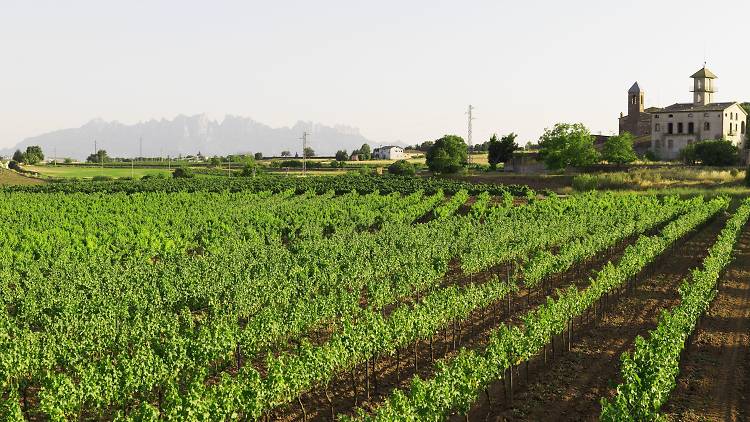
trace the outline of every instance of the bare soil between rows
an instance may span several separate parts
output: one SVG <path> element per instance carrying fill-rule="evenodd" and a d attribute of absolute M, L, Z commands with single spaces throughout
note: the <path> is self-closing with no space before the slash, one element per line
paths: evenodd
<path fill-rule="evenodd" d="M 579 421 L 598 420 L 600 412 L 600 397 L 614 397 L 615 388 L 620 382 L 620 357 L 623 352 L 632 350 L 636 335 L 644 336 L 656 326 L 660 311 L 678 304 L 679 298 L 677 289 L 682 280 L 689 276 L 690 269 L 699 266 L 726 221 L 726 216 L 721 216 L 678 243 L 676 247 L 660 258 L 653 272 L 641 276 L 634 290 L 617 299 L 600 320 L 580 326 L 575 330 L 571 350 L 545 362 L 541 357 L 530 362 L 528 380 L 523 367 L 514 377 L 518 383 L 515 387 L 512 401 L 506 397 L 506 382 L 502 380 L 494 384 L 488 391 L 490 400 L 483 394 L 468 416 L 470 421 Z M 464 415 L 454 417 L 456 421 L 465 420 Z"/>
<path fill-rule="evenodd" d="M 673 421 L 702 421 L 706 420 L 739 421 L 750 420 L 750 346 L 750 225 L 743 230 L 735 250 L 735 259 L 728 267 L 720 281 L 717 295 L 707 313 L 699 324 L 687 349 L 683 352 L 677 385 L 662 412 Z"/>

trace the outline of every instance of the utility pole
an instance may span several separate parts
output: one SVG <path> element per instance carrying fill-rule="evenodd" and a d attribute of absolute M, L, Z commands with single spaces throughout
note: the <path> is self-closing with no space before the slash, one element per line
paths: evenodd
<path fill-rule="evenodd" d="M 299 138 L 302 140 L 303 144 L 303 149 L 302 153 L 303 157 L 303 176 L 306 176 L 306 154 L 307 142 L 307 138 L 309 135 L 309 133 L 305 131 L 303 134 L 302 138 Z"/>
<path fill-rule="evenodd" d="M 472 121 L 475 119 L 471 116 L 474 109 L 473 105 L 469 105 L 467 113 L 468 117 L 468 132 L 467 136 L 468 150 L 468 163 L 471 164 L 472 162 Z"/>

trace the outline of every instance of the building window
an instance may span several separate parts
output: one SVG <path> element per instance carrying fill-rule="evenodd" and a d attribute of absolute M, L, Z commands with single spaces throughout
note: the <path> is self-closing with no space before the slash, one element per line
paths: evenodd
<path fill-rule="evenodd" d="M 683 133 L 684 127 L 683 123 L 681 122 L 679 122 L 678 125 L 678 133 Z"/>
<path fill-rule="evenodd" d="M 674 140 L 670 139 L 668 141 L 668 149 L 673 149 L 673 141 Z"/>
<path fill-rule="evenodd" d="M 694 124 L 693 122 L 689 122 L 688 125 L 688 134 L 693 134 L 694 132 Z"/>
<path fill-rule="evenodd" d="M 704 131 L 706 131 L 710 130 L 710 122 L 704 122 Z"/>
<path fill-rule="evenodd" d="M 660 114 L 659 116 L 658 114 L 654 116 L 656 119 L 660 118 Z"/>
<path fill-rule="evenodd" d="M 672 118 L 675 116 L 672 114 L 671 114 L 667 117 Z"/>
<path fill-rule="evenodd" d="M 655 130 L 656 132 L 660 132 L 660 125 L 661 124 L 657 123 L 655 125 Z"/>

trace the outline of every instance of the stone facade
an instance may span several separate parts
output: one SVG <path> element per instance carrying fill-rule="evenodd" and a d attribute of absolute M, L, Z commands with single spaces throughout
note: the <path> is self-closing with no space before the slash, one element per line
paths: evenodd
<path fill-rule="evenodd" d="M 628 92 L 628 116 L 620 116 L 619 123 L 620 134 L 630 132 L 636 139 L 636 144 L 645 144 L 661 160 L 675 160 L 679 158 L 680 151 L 691 143 L 707 140 L 720 139 L 729 140 L 744 152 L 747 150 L 746 145 L 748 114 L 738 102 L 714 102 L 714 97 L 717 90 L 715 80 L 717 76 L 705 67 L 692 75 L 693 103 L 678 103 L 662 108 L 652 107 L 645 110 L 644 105 L 645 94 L 636 82 Z M 747 153 L 740 153 L 743 161 L 747 162 Z"/>

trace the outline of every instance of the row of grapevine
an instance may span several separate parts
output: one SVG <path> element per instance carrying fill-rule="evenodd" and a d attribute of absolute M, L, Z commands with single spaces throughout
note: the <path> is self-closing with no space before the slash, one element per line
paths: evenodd
<path fill-rule="evenodd" d="M 463 350 L 456 358 L 444 363 L 439 363 L 435 377 L 425 381 L 415 376 L 408 394 L 398 390 L 371 414 L 361 412 L 353 420 L 382 421 L 405 420 L 442 420 L 454 411 L 466 414 L 481 392 L 492 382 L 504 377 L 508 369 L 527 361 L 540 353 L 553 337 L 570 329 L 572 318 L 581 315 L 607 293 L 619 288 L 637 275 L 677 240 L 727 207 L 728 200 L 720 198 L 701 205 L 668 225 L 656 236 L 639 238 L 635 244 L 627 247 L 623 255 L 616 265 L 608 264 L 601 270 L 586 289 L 579 290 L 572 286 L 560 292 L 556 299 L 548 298 L 547 303 L 525 315 L 523 327 L 501 325 L 492 335 L 488 347 L 482 352 Z"/>
<path fill-rule="evenodd" d="M 617 394 L 612 400 L 602 399 L 601 421 L 637 421 L 658 419 L 661 406 L 666 402 L 675 386 L 679 368 L 680 356 L 699 320 L 709 307 L 716 294 L 716 285 L 723 270 L 729 264 L 734 246 L 741 231 L 750 217 L 750 200 L 745 200 L 726 224 L 703 262 L 703 268 L 694 270 L 691 276 L 691 281 L 683 283 L 679 290 L 682 302 L 673 309 L 661 314 L 658 326 L 650 334 L 648 340 L 641 337 L 636 338 L 634 352 L 624 352 L 621 360 L 623 381 L 617 388 Z"/>
<path fill-rule="evenodd" d="M 278 194 L 237 192 L 81 194 L 3 192 L 1 228 L 9 234 L 1 242 L 0 287 L 6 336 L 0 339 L 0 392 L 3 397 L 18 397 L 29 417 L 44 419 L 119 414 L 123 416 L 152 405 L 184 416 L 218 393 L 228 399 L 236 396 L 218 387 L 207 392 L 206 385 L 233 385 L 222 380 L 251 369 L 269 351 L 274 356 L 288 349 L 287 343 L 314 341 L 317 328 L 336 334 L 344 329 L 341 323 L 417 295 L 424 296 L 444 288 L 451 261 L 472 257 L 475 266 L 467 274 L 522 257 L 537 250 L 556 247 L 587 235 L 673 211 L 673 204 L 649 195 L 582 195 L 567 199 L 531 200 L 527 206 L 488 208 L 483 220 L 465 216 L 411 225 L 408 218 L 441 202 L 440 196 L 409 195 L 309 194 L 294 196 L 292 190 Z M 494 251 L 486 255 L 472 255 L 478 233 L 484 237 L 483 249 Z M 388 219 L 375 230 L 358 231 L 358 227 L 378 226 L 378 218 Z M 328 225 L 339 220 L 346 229 L 326 230 Z M 306 218 L 316 230 L 297 230 Z"/>
<path fill-rule="evenodd" d="M 247 415 L 257 418 L 264 411 L 292 401 L 301 394 L 315 386 L 327 385 L 337 374 L 345 373 L 353 367 L 386 354 L 393 356 L 399 350 L 417 341 L 431 338 L 453 321 L 462 320 L 476 310 L 485 308 L 499 301 L 508 293 L 517 290 L 516 284 L 500 282 L 496 279 L 481 285 L 471 284 L 466 288 L 449 287 L 426 296 L 414 306 L 404 305 L 398 308 L 386 318 L 378 312 L 367 312 L 355 315 L 351 321 L 344 321 L 344 328 L 319 348 L 304 343 L 297 352 L 267 359 L 268 372 L 264 380 L 250 368 L 235 379 L 228 378 L 221 381 L 231 383 L 234 391 L 254 392 L 252 402 L 239 404 Z M 600 245 L 598 250 L 592 249 L 586 250 L 593 254 L 635 233 L 639 233 L 665 221 L 682 211 L 701 204 L 703 200 L 699 198 L 686 203 L 674 201 L 672 207 L 666 207 L 646 218 L 639 219 L 637 225 L 629 221 L 602 229 L 585 237 L 584 245 Z M 582 254 L 568 254 L 564 257 L 570 260 L 567 266 L 560 266 L 561 271 L 591 256 Z M 229 408 L 212 416 L 215 418 L 226 418 L 234 412 L 235 408 Z M 205 406 L 216 411 L 220 408 L 215 402 Z M 588 241 L 593 238 L 606 240 Z M 230 387 L 215 386 L 219 389 Z"/>
<path fill-rule="evenodd" d="M 430 195 L 442 191 L 450 196 L 464 189 L 473 195 L 486 191 L 493 195 L 502 195 L 507 192 L 515 196 L 530 197 L 536 193 L 527 186 L 473 183 L 441 178 L 425 178 L 393 175 L 373 176 L 347 174 L 338 176 L 322 176 L 294 177 L 267 175 L 250 178 L 203 177 L 191 179 L 154 179 L 134 181 L 126 180 L 119 180 L 103 182 L 81 181 L 64 181 L 33 186 L 16 186 L 0 187 L 0 190 L 45 193 L 90 193 L 99 192 L 104 193 L 171 192 L 203 192 L 207 191 L 220 192 L 281 192 L 292 189 L 299 193 L 310 191 L 321 193 L 332 191 L 341 194 L 356 191 L 364 194 L 376 192 L 383 194 L 398 193 L 407 194 L 422 190 Z"/>

